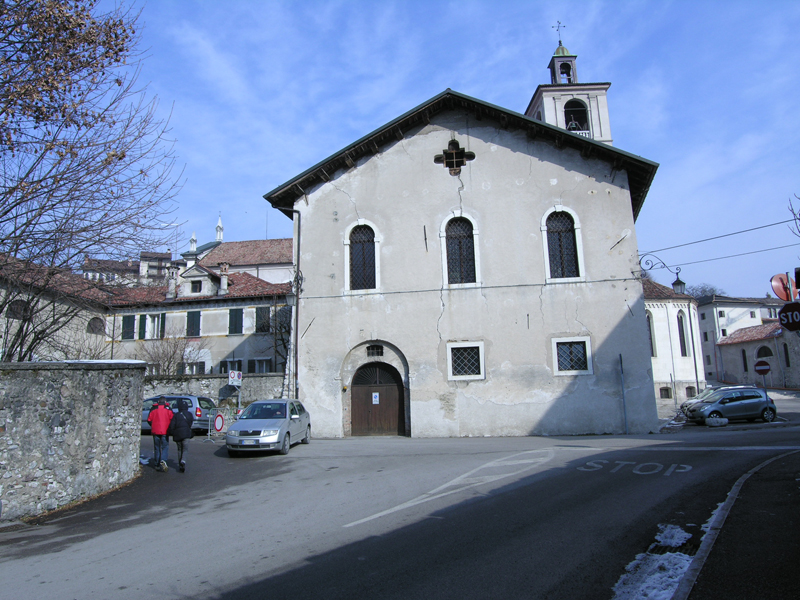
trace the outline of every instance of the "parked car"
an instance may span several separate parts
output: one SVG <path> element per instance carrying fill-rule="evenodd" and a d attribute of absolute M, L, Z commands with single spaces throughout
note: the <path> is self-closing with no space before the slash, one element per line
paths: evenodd
<path fill-rule="evenodd" d="M 298 442 L 306 444 L 310 443 L 311 429 L 310 416 L 300 401 L 284 399 L 257 400 L 246 407 L 226 432 L 226 447 L 230 456 L 236 456 L 242 451 L 277 450 L 284 455 L 288 453 L 291 445 Z"/>
<path fill-rule="evenodd" d="M 718 389 L 702 400 L 688 408 L 687 417 L 691 422 L 704 423 L 707 418 L 722 417 L 732 420 L 743 419 L 753 421 L 760 418 L 766 422 L 772 422 L 776 418 L 777 410 L 773 401 L 764 390 L 756 387 L 747 387 L 740 386 L 733 388 L 726 388 Z"/>
<path fill-rule="evenodd" d="M 681 404 L 680 407 L 681 412 L 688 416 L 688 409 L 693 405 L 703 400 L 713 393 L 723 389 L 742 388 L 749 388 L 754 387 L 749 385 L 724 385 L 715 387 L 708 386 L 698 395 L 688 399 Z"/>
<path fill-rule="evenodd" d="M 164 395 L 173 412 L 177 412 L 177 401 L 181 399 L 185 400 L 189 406 L 189 410 L 194 418 L 192 429 L 198 432 L 207 432 L 209 425 L 209 421 L 215 417 L 216 413 L 216 405 L 210 398 L 193 396 L 194 395 Z M 143 400 L 142 421 L 141 428 L 143 432 L 149 432 L 151 427 L 147 420 L 148 415 L 152 406 L 158 402 L 160 395 Z"/>

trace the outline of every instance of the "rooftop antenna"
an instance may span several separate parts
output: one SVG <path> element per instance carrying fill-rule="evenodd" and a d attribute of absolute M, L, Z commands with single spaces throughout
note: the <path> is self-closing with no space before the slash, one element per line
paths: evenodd
<path fill-rule="evenodd" d="M 561 47 L 562 43 L 562 42 L 560 34 L 560 29 L 565 28 L 566 28 L 566 25 L 564 25 L 559 21 L 557 21 L 557 25 L 551 27 L 556 29 L 558 34 L 559 40 L 559 44 Z"/>

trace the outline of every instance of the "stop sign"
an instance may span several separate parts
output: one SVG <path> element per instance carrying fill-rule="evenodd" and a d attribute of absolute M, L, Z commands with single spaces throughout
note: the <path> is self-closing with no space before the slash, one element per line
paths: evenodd
<path fill-rule="evenodd" d="M 756 373 L 764 375 L 770 372 L 770 367 L 769 363 L 763 360 L 755 362 L 754 369 Z"/>
<path fill-rule="evenodd" d="M 793 302 L 785 305 L 779 310 L 779 319 L 782 327 L 790 331 L 800 331 L 800 302 Z"/>

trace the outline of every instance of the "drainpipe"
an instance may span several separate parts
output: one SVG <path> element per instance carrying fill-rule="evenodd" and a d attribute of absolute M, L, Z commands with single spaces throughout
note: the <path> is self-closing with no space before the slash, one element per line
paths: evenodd
<path fill-rule="evenodd" d="M 299 336 L 298 332 L 299 324 L 299 315 L 301 284 L 301 273 L 300 266 L 301 248 L 300 244 L 301 236 L 301 212 L 295 209 L 283 209 L 291 212 L 297 216 L 297 227 L 295 255 L 295 276 L 292 285 L 295 296 L 295 300 L 292 338 L 292 361 L 293 365 L 294 399 L 299 399 L 298 364 L 298 352 Z"/>
<path fill-rule="evenodd" d="M 786 382 L 786 375 L 785 370 L 781 362 L 781 356 L 778 345 L 777 336 L 773 338 L 776 351 L 776 361 L 782 372 L 783 384 L 784 389 L 787 387 Z"/>

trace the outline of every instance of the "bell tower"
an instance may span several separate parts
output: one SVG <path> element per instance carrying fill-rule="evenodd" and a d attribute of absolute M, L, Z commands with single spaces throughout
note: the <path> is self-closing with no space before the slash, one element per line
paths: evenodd
<path fill-rule="evenodd" d="M 559 43 L 548 65 L 552 83 L 538 86 L 525 112 L 526 116 L 564 129 L 574 134 L 608 144 L 612 145 L 607 98 L 607 93 L 610 83 L 579 83 L 576 64 L 577 55 L 571 54 L 559 38 Z"/>

